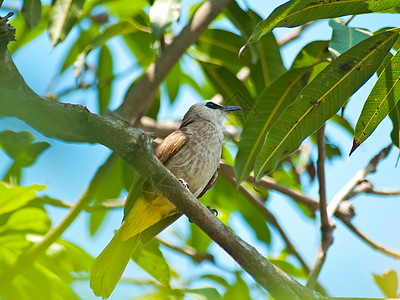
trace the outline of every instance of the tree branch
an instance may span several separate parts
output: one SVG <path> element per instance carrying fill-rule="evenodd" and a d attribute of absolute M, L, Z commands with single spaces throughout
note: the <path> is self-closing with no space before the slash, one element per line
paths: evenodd
<path fill-rule="evenodd" d="M 319 185 L 319 205 L 321 221 L 321 233 L 322 237 L 319 245 L 316 259 L 313 267 L 309 275 L 309 278 L 306 287 L 312 290 L 314 289 L 316 282 L 326 258 L 327 252 L 329 248 L 333 242 L 333 236 L 332 234 L 335 226 L 331 223 L 330 218 L 327 213 L 325 171 L 325 125 L 324 123 L 317 133 L 318 160 L 317 161 L 317 173 Z"/>
<path fill-rule="evenodd" d="M 339 206 L 342 201 L 348 199 L 355 187 L 356 187 L 365 181 L 365 176 L 376 171 L 376 168 L 379 162 L 387 156 L 392 148 L 392 144 L 383 149 L 374 157 L 373 157 L 365 168 L 358 171 L 352 179 L 338 192 L 330 202 L 327 209 L 329 219 L 335 213 Z"/>
<path fill-rule="evenodd" d="M 120 117 L 125 120 L 129 120 L 131 124 L 135 124 L 141 115 L 145 113 L 149 108 L 161 82 L 186 51 L 190 45 L 196 42 L 198 38 L 201 34 L 208 26 L 223 10 L 232 0 L 207 0 L 200 6 L 190 21 L 175 38 L 173 42 L 165 48 L 161 56 L 157 59 L 155 63 L 151 64 L 137 84 L 129 91 L 123 103 L 115 112 Z"/>

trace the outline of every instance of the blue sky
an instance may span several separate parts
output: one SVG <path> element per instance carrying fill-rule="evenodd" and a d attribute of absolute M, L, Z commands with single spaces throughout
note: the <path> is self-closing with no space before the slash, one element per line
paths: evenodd
<path fill-rule="evenodd" d="M 0 130 L 11 129 L 16 131 L 29 130 L 40 140 L 48 141 L 53 145 L 38 160 L 34 165 L 26 169 L 23 178 L 23 185 L 38 183 L 47 185 L 45 193 L 68 202 L 75 202 L 89 182 L 97 168 L 109 154 L 109 150 L 102 146 L 82 144 L 69 144 L 49 139 L 31 129 L 21 121 L 7 118 L 0 120 Z M 377 297 L 382 296 L 372 279 L 372 273 L 381 273 L 386 270 L 395 269 L 400 274 L 400 262 L 383 255 L 373 250 L 358 239 L 338 222 L 334 233 L 335 241 L 328 253 L 327 261 L 319 278 L 332 296 Z M 74 30 L 66 41 L 53 49 L 46 33 L 16 53 L 13 58 L 19 70 L 30 87 L 41 96 L 49 90 L 66 52 L 76 37 Z M 400 197 L 385 197 L 362 195 L 353 200 L 357 213 L 354 222 L 361 230 L 374 240 L 392 249 L 400 249 L 400 219 L 398 215 L 400 208 Z M 314 261 L 320 237 L 319 224 L 303 218 L 291 200 L 272 192 L 268 205 L 286 231 L 296 247 L 311 266 Z M 350 158 L 337 159 L 327 165 L 328 199 L 332 198 L 338 191 L 360 168 L 364 167 L 371 157 L 390 142 L 391 122 L 386 118 L 372 135 Z M 113 211 L 108 218 L 107 223 L 93 239 L 86 230 L 88 221 L 87 214 L 82 214 L 64 234 L 63 238 L 78 244 L 95 257 L 112 237 L 113 232 L 120 224 L 123 211 Z M 113 86 L 113 107 L 117 107 L 131 81 L 140 73 L 134 60 L 116 40 L 111 40 L 109 45 L 114 55 L 115 74 L 127 69 L 132 70 L 131 74 L 116 81 Z M 301 48 L 309 42 L 316 39 L 329 39 L 332 31 L 325 20 L 313 26 L 298 40 L 283 48 L 282 53 L 285 65 L 288 66 Z M 377 174 L 368 177 L 377 188 L 394 188 L 400 186 L 399 168 L 394 168 L 399 150 L 394 148 L 388 158 L 380 164 Z M 179 119 L 191 104 L 202 99 L 198 95 L 183 87 L 176 102 L 171 107 L 167 99 L 163 99 L 159 119 Z M 282 247 L 279 236 L 274 233 L 274 243 L 271 249 L 266 249 L 258 242 L 241 218 L 237 217 L 231 220 L 230 226 L 243 238 L 257 247 L 260 252 L 270 257 L 277 256 Z M 398 15 L 381 14 L 377 16 L 358 16 L 351 22 L 351 26 L 365 28 L 373 31 L 386 26 L 400 26 Z M 372 78 L 354 96 L 346 109 L 345 115 L 354 126 L 366 98 L 376 79 Z M 343 153 L 349 153 L 353 138 L 331 124 L 327 125 L 327 133 L 332 141 L 339 145 Z M 96 92 L 90 90 L 70 94 L 64 101 L 86 105 L 91 111 L 96 111 Z M 278 5 L 285 1 L 248 1 L 251 7 L 265 17 Z M 168 252 L 167 256 L 175 260 L 174 265 L 180 265 L 196 273 L 216 268 L 207 263 L 194 268 L 191 262 Z M 237 268 L 236 264 L 214 244 L 211 249 L 220 263 L 230 269 Z M 74 84 L 73 71 L 69 70 L 57 82 L 56 92 Z M 111 299 L 128 299 L 132 292 L 128 284 L 120 284 Z M 48 208 L 54 224 L 66 214 L 65 209 Z M 93 299 L 86 283 L 78 283 L 75 288 L 87 299 Z M 183 224 L 188 221 L 183 218 L 171 229 L 162 235 L 174 238 L 170 233 L 173 229 L 184 233 Z M 127 276 L 141 278 L 147 275 L 130 265 L 127 270 Z M 0 151 L 0 172 L 4 173 L 11 161 Z M 313 183 L 306 192 L 317 199 L 317 186 Z M 279 29 L 275 31 L 278 38 L 286 34 L 289 29 Z M 96 50 L 88 59 L 96 60 Z M 214 25 L 222 27 L 226 25 L 223 21 Z M 185 14 L 181 21 L 184 25 Z M 188 3 L 182 9 L 188 8 Z"/>

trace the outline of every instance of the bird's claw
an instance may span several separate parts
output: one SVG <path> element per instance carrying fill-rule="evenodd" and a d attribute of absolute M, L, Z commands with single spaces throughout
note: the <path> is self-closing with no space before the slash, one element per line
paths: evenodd
<path fill-rule="evenodd" d="M 211 212 L 217 217 L 218 216 L 218 212 L 217 209 L 211 208 L 211 206 L 206 206 L 207 209 Z"/>
<path fill-rule="evenodd" d="M 188 184 L 184 179 L 180 178 L 178 180 L 188 191 L 189 189 L 189 185 Z"/>

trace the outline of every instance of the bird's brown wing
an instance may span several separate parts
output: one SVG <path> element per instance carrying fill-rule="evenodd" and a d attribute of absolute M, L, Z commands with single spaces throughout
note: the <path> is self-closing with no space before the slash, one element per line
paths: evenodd
<path fill-rule="evenodd" d="M 186 133 L 182 130 L 176 130 L 164 139 L 159 145 L 156 149 L 155 154 L 158 159 L 164 164 L 175 154 L 176 154 L 181 147 L 187 142 L 188 137 Z"/>
<path fill-rule="evenodd" d="M 206 186 L 203 190 L 199 195 L 197 198 L 199 199 L 200 198 L 209 190 L 215 185 L 218 175 L 219 167 L 218 165 L 218 169 L 215 172 L 210 180 Z"/>

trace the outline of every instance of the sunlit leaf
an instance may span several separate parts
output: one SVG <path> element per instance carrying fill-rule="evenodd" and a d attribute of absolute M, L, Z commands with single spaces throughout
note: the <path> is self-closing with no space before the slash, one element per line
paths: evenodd
<path fill-rule="evenodd" d="M 355 129 L 353 144 L 350 154 L 367 139 L 380 123 L 396 105 L 400 99 L 400 50 L 388 63 L 376 82 L 364 104 L 362 111 L 358 119 Z"/>
<path fill-rule="evenodd" d="M 155 59 L 156 55 L 151 46 L 153 42 L 153 38 L 150 32 L 138 31 L 123 36 L 124 40 L 128 46 L 132 53 L 139 63 L 144 69 L 148 67 Z"/>
<path fill-rule="evenodd" d="M 290 70 L 278 79 L 261 93 L 252 112 L 245 123 L 239 144 L 239 148 L 234 167 L 238 185 L 247 178 L 253 168 L 256 157 L 264 142 L 265 137 L 267 133 L 288 105 L 292 103 L 302 89 L 307 83 L 312 67 L 306 68 Z"/>
<path fill-rule="evenodd" d="M 313 0 L 292 0 L 278 7 L 264 20 L 257 25 L 247 43 L 255 42 L 275 27 L 293 27 L 304 24 L 311 21 L 320 19 L 331 18 L 348 15 L 354 15 L 375 12 L 383 12 L 400 6 L 399 0 L 382 0 L 378 1 L 374 0 L 367 0 L 363 1 L 357 0 L 337 0 L 339 1 L 323 0 L 319 1 Z"/>
<path fill-rule="evenodd" d="M 36 26 L 39 24 L 41 17 L 41 1 L 39 0 L 24 0 L 23 5 L 21 12 L 26 22 L 28 28 L 31 30 Z"/>
<path fill-rule="evenodd" d="M 53 0 L 50 11 L 49 16 L 49 25 L 48 29 L 51 40 L 54 46 L 65 39 L 74 25 L 76 24 L 79 18 L 83 8 L 84 0 Z"/>
<path fill-rule="evenodd" d="M 170 103 L 174 102 L 178 95 L 181 83 L 181 76 L 182 72 L 179 61 L 173 67 L 166 77 L 165 79 L 167 91 Z"/>
<path fill-rule="evenodd" d="M 393 270 L 389 270 L 380 275 L 374 274 L 373 277 L 380 289 L 386 297 L 391 298 L 397 298 L 398 281 L 398 277 L 396 272 Z"/>
<path fill-rule="evenodd" d="M 216 282 L 225 287 L 229 287 L 230 285 L 223 277 L 213 274 L 205 274 L 207 275 L 202 275 L 201 278 L 207 278 Z"/>
<path fill-rule="evenodd" d="M 153 30 L 154 39 L 158 39 L 164 32 L 166 28 L 179 18 L 180 14 L 180 0 L 155 0 L 153 4 L 150 9 L 149 14 Z"/>
<path fill-rule="evenodd" d="M 39 208 L 32 207 L 23 208 L 18 210 L 11 214 L 11 215 L 4 226 L 4 230 L 20 231 L 29 232 L 42 233 L 43 234 L 49 230 L 51 225 L 51 221 L 44 210 Z"/>
<path fill-rule="evenodd" d="M 26 205 L 30 201 L 37 197 L 35 191 L 42 191 L 46 186 L 37 185 L 25 186 L 27 187 L 19 186 L 11 187 L 4 182 L 0 181 L 0 214 L 10 212 Z"/>
<path fill-rule="evenodd" d="M 113 78 L 113 61 L 111 52 L 107 46 L 103 45 L 100 50 L 98 62 L 98 70 L 97 74 L 98 80 L 98 94 L 99 112 L 101 112 L 108 107 L 111 95 L 111 90 Z"/>
<path fill-rule="evenodd" d="M 307 67 L 315 64 L 320 61 L 327 60 L 331 59 L 331 55 L 328 49 L 329 41 L 317 40 L 311 42 L 302 48 L 297 55 L 294 60 L 292 64 L 291 69 Z"/>
<path fill-rule="evenodd" d="M 224 300 L 251 300 L 250 293 L 249 289 L 247 285 L 243 280 L 240 275 L 237 271 L 236 276 L 236 283 L 235 283 L 229 287 L 223 297 Z"/>
<path fill-rule="evenodd" d="M 116 163 L 109 161 L 109 169 L 107 174 L 96 192 L 95 197 L 93 204 L 98 205 L 108 201 L 117 199 L 121 193 L 124 184 L 123 180 L 122 161 L 120 158 Z M 90 216 L 90 220 L 89 229 L 91 235 L 95 234 L 102 223 L 104 218 L 107 213 L 107 210 L 93 210 Z"/>
<path fill-rule="evenodd" d="M 285 260 L 275 259 L 270 258 L 269 261 L 291 276 L 303 279 L 307 279 L 308 278 L 308 274 L 303 270 L 298 268 Z"/>
<path fill-rule="evenodd" d="M 329 50 L 332 54 L 335 59 L 337 57 L 348 50 L 358 43 L 372 35 L 369 31 L 363 29 L 350 27 L 335 21 L 336 20 L 330 20 L 329 25 L 332 29 L 332 36 L 331 40 L 329 44 Z"/>
<path fill-rule="evenodd" d="M 83 31 L 80 32 L 80 36 L 78 38 L 69 50 L 68 53 L 67 57 L 65 59 L 61 69 L 61 72 L 63 72 L 70 66 L 74 63 L 80 53 L 82 53 L 87 46 L 99 35 L 99 24 L 95 23 L 93 23 L 87 30 Z"/>
<path fill-rule="evenodd" d="M 391 139 L 394 145 L 396 145 L 399 149 L 400 145 L 400 107 L 399 102 L 392 110 L 389 114 L 391 120 L 393 125 L 393 128 L 391 134 Z"/>
<path fill-rule="evenodd" d="M 217 300 L 221 299 L 221 297 L 217 290 L 214 288 L 199 288 L 197 289 L 175 289 L 178 291 L 196 300 Z"/>
<path fill-rule="evenodd" d="M 201 65 L 207 76 L 214 86 L 224 99 L 224 105 L 236 105 L 241 107 L 244 109 L 242 111 L 245 116 L 253 109 L 253 105 L 254 101 L 250 93 L 246 87 L 236 76 L 223 66 L 219 66 L 212 64 L 201 62 Z"/>
<path fill-rule="evenodd" d="M 331 63 L 310 83 L 301 92 L 294 103 L 286 109 L 274 126 L 268 134 L 266 141 L 255 162 L 255 171 L 256 179 L 260 180 L 263 175 L 273 170 L 281 159 L 296 150 L 304 139 L 319 128 L 322 124 L 336 113 L 353 93 L 359 89 L 372 75 L 381 63 L 395 41 L 398 37 L 399 28 L 373 36 L 361 42 L 340 56 Z"/>
<path fill-rule="evenodd" d="M 171 276 L 170 268 L 163 255 L 159 248 L 159 244 L 153 240 L 145 245 L 139 244 L 134 253 L 132 259 L 142 268 L 157 280 L 161 283 L 168 286 L 170 282 Z"/>

